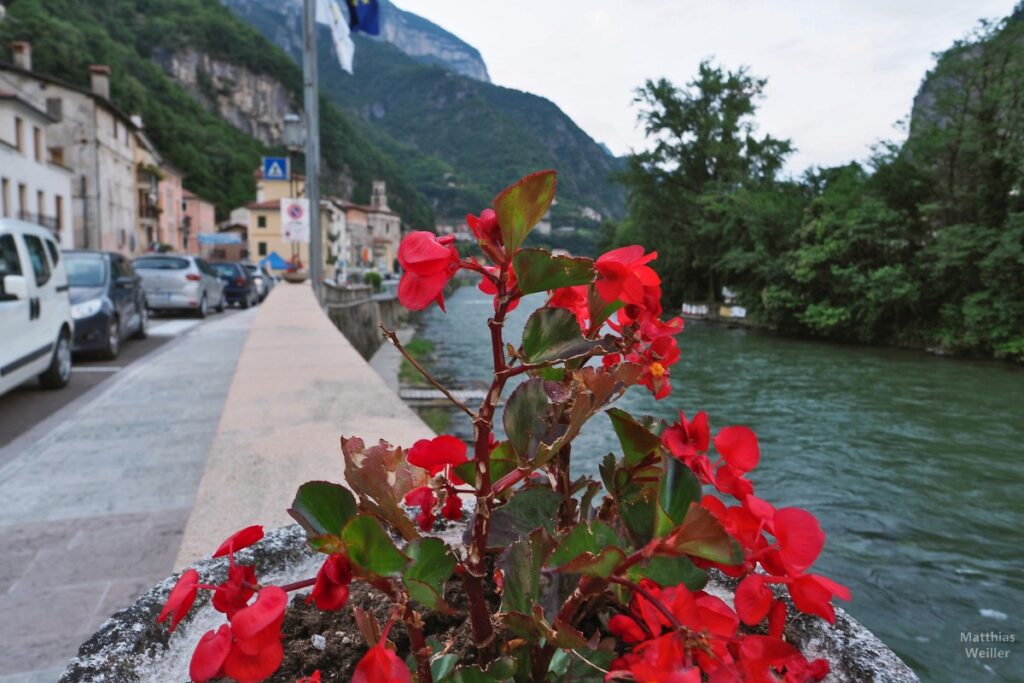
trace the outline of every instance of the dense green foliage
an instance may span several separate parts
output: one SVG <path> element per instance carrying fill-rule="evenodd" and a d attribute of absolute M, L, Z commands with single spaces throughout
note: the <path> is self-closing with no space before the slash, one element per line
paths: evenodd
<path fill-rule="evenodd" d="M 867 169 L 857 164 L 809 171 L 801 180 L 780 179 L 779 172 L 790 143 L 752 134 L 756 100 L 764 83 L 742 70 L 730 73 L 704 62 L 696 79 L 680 90 L 666 81 L 650 82 L 637 93 L 643 120 L 653 149 L 632 157 L 624 179 L 629 191 L 630 218 L 606 230 L 605 244 L 640 242 L 658 248 L 665 278 L 666 306 L 676 307 L 683 301 L 723 301 L 723 287 L 732 290 L 754 321 L 788 331 L 850 341 L 897 344 L 1024 359 L 1024 106 L 1024 17 L 1019 10 L 1015 18 L 987 25 L 943 55 L 919 92 L 906 144 L 880 146 Z"/>
<path fill-rule="evenodd" d="M 621 162 L 610 156 L 553 103 L 541 97 L 461 76 L 439 65 L 420 62 L 385 42 L 356 35 L 355 75 L 340 70 L 325 29 L 318 44 L 321 87 L 335 103 L 369 123 L 366 130 L 376 144 L 397 160 L 418 189 L 429 198 L 435 212 L 450 219 L 483 209 L 508 180 L 545 167 L 559 170 L 559 209 L 572 218 L 564 223 L 578 226 L 578 207 L 589 206 L 608 216 L 622 215 L 625 193 L 612 177 L 621 167 Z M 284 4 L 272 11 L 265 3 L 232 1 L 229 5 L 263 34 L 287 48 L 295 59 L 300 59 L 299 45 L 289 38 L 298 32 L 297 16 L 287 13 Z"/>
<path fill-rule="evenodd" d="M 11 40 L 30 40 L 34 47 L 34 70 L 88 88 L 88 65 L 104 63 L 112 68 L 111 97 L 122 111 L 142 114 L 147 133 L 164 157 L 186 173 L 185 186 L 216 204 L 220 215 L 254 198 L 253 172 L 266 148 L 206 109 L 158 65 L 168 56 L 189 46 L 280 82 L 291 91 L 295 102 L 300 103 L 301 72 L 288 56 L 218 3 L 199 0 L 22 0 L 12 5 L 0 28 L 0 49 L 6 57 Z M 409 223 L 430 224 L 433 215 L 398 167 L 368 140 L 339 109 L 322 99 L 322 148 L 325 161 L 325 190 L 336 190 L 344 178 L 355 182 L 357 201 L 368 199 L 373 178 L 387 179 L 393 206 Z"/>

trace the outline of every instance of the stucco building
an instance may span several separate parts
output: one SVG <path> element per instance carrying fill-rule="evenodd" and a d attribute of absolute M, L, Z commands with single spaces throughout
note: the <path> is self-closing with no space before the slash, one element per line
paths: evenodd
<path fill-rule="evenodd" d="M 215 206 L 186 189 L 182 190 L 182 206 L 184 217 L 183 224 L 182 245 L 181 249 L 182 253 L 199 254 L 199 242 L 198 235 L 217 233 Z"/>
<path fill-rule="evenodd" d="M 395 261 L 402 234 L 400 216 L 389 208 L 385 181 L 374 181 L 373 185 L 370 205 L 361 205 L 346 201 L 339 201 L 345 210 L 350 237 L 350 246 L 348 250 L 350 257 L 349 265 L 353 268 L 365 270 L 375 270 L 384 274 L 396 273 Z"/>

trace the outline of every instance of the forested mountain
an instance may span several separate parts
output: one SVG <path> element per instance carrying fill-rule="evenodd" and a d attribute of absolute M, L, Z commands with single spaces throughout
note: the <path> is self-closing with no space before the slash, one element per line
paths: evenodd
<path fill-rule="evenodd" d="M 587 222 L 577 217 L 580 209 L 586 205 L 609 217 L 623 214 L 624 191 L 612 178 L 622 163 L 595 142 L 552 102 L 532 94 L 496 86 L 478 78 L 465 76 L 454 57 L 448 58 L 443 51 L 427 56 L 409 56 L 409 30 L 388 35 L 389 13 L 401 12 L 390 3 L 382 3 L 384 41 L 356 35 L 355 76 L 343 72 L 337 63 L 325 30 L 318 42 L 322 91 L 341 107 L 373 125 L 373 139 L 400 164 L 440 217 L 456 217 L 485 206 L 511 180 L 542 167 L 559 170 L 559 216 L 571 223 Z M 298 60 L 301 56 L 300 0 L 223 0 L 233 10 Z M 430 40 L 442 40 L 435 31 Z"/>
<path fill-rule="evenodd" d="M 666 81 L 650 81 L 643 91 L 641 115 L 653 142 L 650 150 L 632 157 L 627 177 L 630 213 L 608 242 L 658 245 L 668 308 L 685 301 L 722 301 L 724 288 L 734 290 L 754 321 L 783 330 L 843 340 L 925 347 L 944 352 L 984 354 L 1024 361 L 1024 9 L 1021 5 L 1011 18 L 985 24 L 939 57 L 918 94 L 906 143 L 881 145 L 866 168 L 857 163 L 812 170 L 798 180 L 780 178 L 779 169 L 791 147 L 789 141 L 753 136 L 753 121 L 764 82 L 743 69 L 731 71 L 704 63 L 697 78 L 680 89 Z"/>
<path fill-rule="evenodd" d="M 34 70 L 88 88 L 89 64 L 108 64 L 111 68 L 111 97 L 123 111 L 142 115 L 147 133 L 165 158 L 186 172 L 185 187 L 216 203 L 220 216 L 254 197 L 254 172 L 260 156 L 278 142 L 282 116 L 301 109 L 301 71 L 287 55 L 217 2 L 202 0 L 20 0 L 10 5 L 0 26 L 0 58 L 10 60 L 10 42 L 25 39 L 33 44 Z M 400 165 L 374 144 L 361 121 L 352 119 L 326 99 L 321 106 L 325 188 L 367 202 L 373 178 L 386 179 L 393 206 L 410 225 L 431 225 L 434 218 L 422 195 L 412 186 Z M 232 127 L 225 115 L 245 129 Z"/>

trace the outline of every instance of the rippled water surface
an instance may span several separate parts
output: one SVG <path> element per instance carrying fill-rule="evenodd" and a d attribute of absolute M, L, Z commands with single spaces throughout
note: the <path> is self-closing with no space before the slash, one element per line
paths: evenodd
<path fill-rule="evenodd" d="M 778 506 L 805 506 L 818 516 L 829 539 L 816 569 L 852 587 L 854 600 L 844 607 L 891 646 L 925 681 L 1024 680 L 1024 620 L 1024 504 L 1021 500 L 1024 462 L 1024 371 L 996 364 L 942 359 L 915 352 L 825 344 L 690 322 L 680 339 L 684 359 L 673 369 L 673 395 L 656 403 L 643 388 L 634 388 L 618 405 L 631 412 L 675 418 L 679 409 L 708 411 L 713 428 L 742 423 L 756 430 L 762 447 L 761 464 L 752 477 L 759 494 Z M 473 386 L 487 378 L 490 350 L 485 321 L 492 311 L 490 299 L 466 286 L 450 297 L 447 316 L 435 308 L 420 319 L 420 335 L 435 342 L 436 371 L 457 387 Z M 575 471 L 596 475 L 599 459 L 618 445 L 607 418 L 596 416 L 573 445 Z M 961 633 L 1014 634 L 1009 659 L 987 661 L 967 656 Z M 527 315 L 543 300 L 533 297 L 511 315 L 505 339 L 517 342 Z M 467 419 L 453 411 L 453 431 L 465 437 L 471 429 Z"/>

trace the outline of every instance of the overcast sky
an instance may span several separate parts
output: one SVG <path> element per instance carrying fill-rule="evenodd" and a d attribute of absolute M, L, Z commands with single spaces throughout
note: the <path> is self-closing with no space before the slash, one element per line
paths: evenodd
<path fill-rule="evenodd" d="M 397 5 L 431 20 L 480 49 L 494 83 L 527 91 L 552 99 L 590 135 L 622 155 L 645 144 L 632 103 L 633 90 L 649 78 L 666 77 L 680 86 L 692 78 L 702 57 L 713 57 L 729 69 L 744 65 L 769 80 L 757 119 L 762 131 L 792 139 L 797 149 L 789 168 L 796 173 L 811 165 L 830 165 L 866 157 L 877 140 L 902 138 L 895 124 L 907 116 L 920 80 L 933 63 L 933 55 L 968 33 L 980 18 L 1001 18 L 1013 11 L 1013 0 L 545 0 L 396 0 Z"/>

